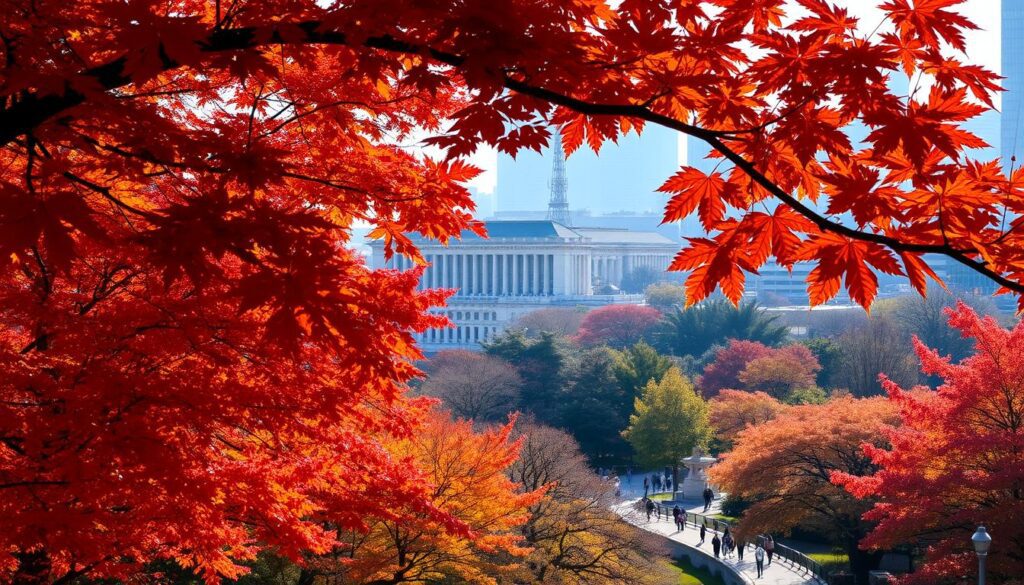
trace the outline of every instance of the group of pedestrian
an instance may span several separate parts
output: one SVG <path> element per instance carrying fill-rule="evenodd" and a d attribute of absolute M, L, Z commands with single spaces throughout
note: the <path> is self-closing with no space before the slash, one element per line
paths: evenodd
<path fill-rule="evenodd" d="M 731 558 L 734 553 L 738 554 L 742 561 L 742 552 L 737 552 L 738 543 L 731 534 L 730 527 L 726 526 L 720 539 L 716 531 L 716 533 L 712 540 L 712 546 L 715 557 Z"/>
<path fill-rule="evenodd" d="M 757 545 L 755 549 L 755 561 L 758 579 L 763 576 L 765 565 L 764 561 L 767 556 L 767 565 L 771 564 L 772 559 L 775 549 L 775 544 L 772 536 L 769 534 L 763 537 Z"/>

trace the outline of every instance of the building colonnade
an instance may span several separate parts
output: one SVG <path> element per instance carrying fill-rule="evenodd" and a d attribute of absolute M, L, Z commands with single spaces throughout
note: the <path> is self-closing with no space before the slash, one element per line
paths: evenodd
<path fill-rule="evenodd" d="M 419 288 L 456 288 L 458 296 L 531 296 L 582 295 L 589 294 L 590 282 L 588 255 L 569 253 L 562 254 L 544 253 L 435 253 L 426 252 L 424 257 L 428 264 L 420 281 Z M 403 256 L 396 256 L 388 263 L 389 267 L 405 270 L 415 268 L 415 262 Z"/>

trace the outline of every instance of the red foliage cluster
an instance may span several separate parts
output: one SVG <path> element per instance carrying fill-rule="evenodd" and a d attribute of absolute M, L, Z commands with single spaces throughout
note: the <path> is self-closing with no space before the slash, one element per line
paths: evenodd
<path fill-rule="evenodd" d="M 758 342 L 743 340 L 730 340 L 727 346 L 718 350 L 713 361 L 705 367 L 703 375 L 697 381 L 705 397 L 710 398 L 725 388 L 745 388 L 749 390 L 763 390 L 777 399 L 785 398 L 787 391 L 814 387 L 816 374 L 822 368 L 813 353 L 804 345 L 793 344 L 780 348 L 770 348 Z"/>
<path fill-rule="evenodd" d="M 969 307 L 962 303 L 949 312 L 951 325 L 976 341 L 976 353 L 957 364 L 916 342 L 924 373 L 941 376 L 944 382 L 936 391 L 912 392 L 886 382 L 891 402 L 899 409 L 900 424 L 888 432 L 889 447 L 866 447 L 866 453 L 880 470 L 867 477 L 839 473 L 832 479 L 858 496 L 874 499 L 878 502 L 864 517 L 879 524 L 863 543 L 864 547 L 887 548 L 907 543 L 925 544 L 926 561 L 922 569 L 905 579 L 910 584 L 936 584 L 971 572 L 977 561 L 969 540 L 975 526 L 983 524 L 995 535 L 989 561 L 989 575 L 995 582 L 1016 583 L 1024 572 L 1024 446 L 1024 356 L 1024 325 L 1019 324 L 1009 332 L 990 317 L 981 318 Z"/>
<path fill-rule="evenodd" d="M 701 390 L 705 398 L 711 398 L 724 388 L 742 388 L 743 385 L 739 378 L 747 364 L 756 359 L 772 355 L 772 349 L 761 343 L 754 341 L 729 339 L 728 345 L 716 351 L 713 361 L 705 367 L 703 374 L 697 379 L 697 385 Z"/>
<path fill-rule="evenodd" d="M 620 349 L 634 344 L 642 340 L 659 323 L 661 316 L 661 312 L 652 307 L 633 305 L 612 305 L 595 309 L 587 313 L 580 325 L 575 339 L 584 346 L 605 345 Z"/>

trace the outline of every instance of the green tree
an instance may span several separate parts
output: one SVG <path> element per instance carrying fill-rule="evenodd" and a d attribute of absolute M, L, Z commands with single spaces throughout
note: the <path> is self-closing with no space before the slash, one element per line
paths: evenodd
<path fill-rule="evenodd" d="M 713 346 L 723 344 L 728 339 L 757 341 L 769 346 L 777 346 L 787 338 L 787 329 L 777 323 L 777 316 L 768 315 L 755 303 L 746 303 L 736 307 L 724 300 L 715 300 L 687 309 L 679 307 L 665 315 L 661 325 L 655 335 L 656 345 L 661 352 L 679 356 L 700 356 Z"/>
<path fill-rule="evenodd" d="M 632 450 L 620 433 L 627 425 L 632 405 L 628 402 L 616 376 L 618 352 L 604 346 L 583 352 L 568 368 L 568 379 L 557 401 L 560 409 L 559 425 L 573 436 L 594 467 L 627 463 Z"/>
<path fill-rule="evenodd" d="M 527 336 L 525 330 L 521 328 L 509 328 L 499 335 L 481 344 L 484 350 L 487 354 L 504 360 L 514 364 L 522 357 L 527 348 L 532 342 Z"/>
<path fill-rule="evenodd" d="M 553 333 L 545 332 L 535 339 L 528 339 L 522 330 L 510 330 L 483 345 L 485 353 L 505 360 L 514 366 L 521 380 L 519 409 L 534 414 L 539 420 L 548 424 L 558 424 L 558 397 L 568 378 L 568 369 L 571 359 L 569 348 L 570 344 L 566 339 Z"/>
<path fill-rule="evenodd" d="M 822 368 L 817 372 L 816 381 L 818 386 L 822 388 L 829 388 L 833 387 L 833 383 L 842 357 L 842 349 L 837 341 L 827 338 L 815 338 L 800 342 L 804 345 L 813 353 Z"/>
<path fill-rule="evenodd" d="M 638 463 L 645 467 L 658 467 L 671 464 L 676 470 L 678 480 L 678 463 L 681 458 L 690 454 L 696 446 L 706 446 L 712 434 L 709 422 L 708 405 L 697 393 L 693 384 L 674 366 L 666 372 L 660 382 L 651 381 L 644 388 L 642 397 L 635 399 L 634 414 L 630 416 L 629 427 L 622 433 L 635 450 Z"/>
<path fill-rule="evenodd" d="M 627 411 L 632 408 L 634 400 L 640 391 L 651 381 L 659 382 L 672 365 L 671 361 L 657 352 L 653 347 L 642 341 L 617 353 L 614 366 L 614 374 L 625 400 L 625 407 Z"/>

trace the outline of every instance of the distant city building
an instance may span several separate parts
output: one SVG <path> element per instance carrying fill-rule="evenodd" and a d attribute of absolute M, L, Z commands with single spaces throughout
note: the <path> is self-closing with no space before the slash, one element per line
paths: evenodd
<path fill-rule="evenodd" d="M 1004 166 L 1009 168 L 1013 156 L 1017 157 L 1017 169 L 1024 160 L 1024 126 L 1021 119 L 1024 105 L 1024 3 L 1019 0 L 1002 0 L 1001 5 L 1001 75 L 1005 78 L 999 81 L 1006 91 L 1001 94 L 1001 141 L 1000 147 Z"/>
<path fill-rule="evenodd" d="M 660 212 L 654 213 L 636 213 L 624 212 L 594 215 L 589 210 L 581 209 L 569 210 L 570 221 L 567 225 L 580 227 L 611 228 L 635 231 L 645 231 L 658 233 L 681 246 L 682 246 L 680 224 L 676 222 L 663 223 L 664 216 Z M 547 219 L 547 213 L 540 211 L 499 211 L 489 219 L 506 221 L 515 220 L 536 220 Z"/>
<path fill-rule="evenodd" d="M 608 142 L 601 148 L 599 157 L 584 145 L 564 162 L 568 185 L 567 196 L 578 208 L 586 208 L 597 214 L 622 211 L 631 212 L 661 212 L 668 197 L 655 190 L 678 169 L 678 136 L 675 131 L 649 124 L 638 138 L 634 133 L 620 138 L 617 144 Z M 548 207 L 552 166 L 551 147 L 540 152 L 520 151 L 515 158 L 505 154 L 499 154 L 497 164 L 496 211 L 545 211 Z"/>
<path fill-rule="evenodd" d="M 679 247 L 676 243 L 656 233 L 600 228 L 572 228 L 547 220 L 530 221 L 491 221 L 485 223 L 489 237 L 485 240 L 468 231 L 445 247 L 435 241 L 411 236 L 430 265 L 421 279 L 421 288 L 444 288 L 457 289 L 448 306 L 440 310 L 454 322 L 455 328 L 429 330 L 417 338 L 427 352 L 453 348 L 477 348 L 481 342 L 491 339 L 524 314 L 542 308 L 557 306 L 598 306 L 610 304 L 640 304 L 644 296 L 620 294 L 619 289 L 625 276 L 642 267 L 664 272 Z M 409 259 L 398 256 L 385 264 L 382 241 L 369 244 L 373 250 L 371 264 L 374 268 L 412 269 Z"/>
<path fill-rule="evenodd" d="M 468 189 L 475 206 L 475 210 L 474 217 L 479 218 L 484 218 L 491 217 L 494 213 L 495 209 L 493 193 L 481 192 L 475 187 L 469 187 Z"/>

